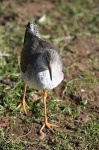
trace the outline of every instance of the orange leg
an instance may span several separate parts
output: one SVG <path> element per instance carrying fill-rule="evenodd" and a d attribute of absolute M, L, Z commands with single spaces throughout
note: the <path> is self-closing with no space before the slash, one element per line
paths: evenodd
<path fill-rule="evenodd" d="M 44 110 L 44 123 L 40 130 L 40 133 L 44 132 L 42 130 L 45 128 L 43 127 L 47 127 L 53 134 L 54 132 L 51 127 L 51 126 L 58 127 L 59 127 L 59 126 L 52 124 L 51 124 L 47 122 L 47 118 L 46 105 L 47 92 L 45 91 L 43 92 L 43 96 Z"/>
<path fill-rule="evenodd" d="M 23 109 L 26 115 L 27 113 L 26 107 L 29 107 L 26 102 L 25 100 L 26 90 L 27 85 L 25 83 L 24 88 L 24 90 L 22 100 L 20 104 L 18 105 L 16 109 L 21 108 L 19 107 L 23 107 Z"/>

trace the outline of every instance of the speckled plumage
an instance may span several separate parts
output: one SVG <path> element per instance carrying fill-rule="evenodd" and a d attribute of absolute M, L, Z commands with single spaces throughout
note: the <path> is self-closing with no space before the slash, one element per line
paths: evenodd
<path fill-rule="evenodd" d="M 23 48 L 21 54 L 21 64 L 20 62 L 21 68 L 21 74 L 23 78 L 23 79 L 28 86 L 38 90 L 50 90 L 56 87 L 63 79 L 62 64 L 60 56 L 57 51 L 58 50 L 55 50 L 53 46 L 49 45 L 51 44 L 47 42 L 40 39 L 40 36 L 37 27 L 30 23 L 29 22 L 26 28 L 26 31 L 25 36 Z M 52 73 L 52 80 L 51 80 L 49 72 L 47 65 L 47 59 L 49 59 L 51 67 Z M 33 29 L 35 28 L 36 30 Z"/>

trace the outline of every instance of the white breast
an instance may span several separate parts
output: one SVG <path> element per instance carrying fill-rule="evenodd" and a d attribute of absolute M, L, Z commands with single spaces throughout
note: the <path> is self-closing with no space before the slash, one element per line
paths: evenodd
<path fill-rule="evenodd" d="M 56 87 L 60 84 L 63 79 L 63 73 L 61 69 L 60 71 L 60 67 L 58 65 L 56 66 L 52 66 L 52 80 L 51 80 L 49 72 L 49 70 L 45 70 L 41 72 L 39 72 L 36 74 L 35 75 L 34 70 L 30 70 L 28 69 L 25 73 L 21 72 L 21 74 L 25 83 L 30 87 L 31 87 L 38 90 L 42 90 L 47 89 L 45 90 L 50 90 Z"/>
<path fill-rule="evenodd" d="M 52 80 L 51 80 L 49 72 L 49 70 L 44 70 L 46 71 L 40 72 L 38 74 L 38 78 L 39 78 L 41 83 L 43 87 L 43 89 L 50 90 L 58 86 L 63 79 L 63 74 L 62 69 L 61 71 L 58 65 L 56 66 L 52 66 Z"/>

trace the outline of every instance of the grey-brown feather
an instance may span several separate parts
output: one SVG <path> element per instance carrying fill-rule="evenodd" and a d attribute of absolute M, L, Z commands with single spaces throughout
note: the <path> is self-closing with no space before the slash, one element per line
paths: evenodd
<path fill-rule="evenodd" d="M 28 26 L 27 24 L 25 35 L 23 48 L 21 52 L 21 61 L 20 63 L 22 72 L 25 72 L 28 65 L 28 64 L 32 64 L 30 63 L 34 64 L 36 61 L 36 60 L 41 53 L 45 53 L 43 52 L 47 49 L 54 49 L 54 47 L 49 43 L 45 41 L 44 41 L 37 36 L 39 34 L 37 32 L 37 35 L 36 34 L 35 36 L 36 32 L 33 32 L 33 31 L 30 27 L 28 22 Z"/>

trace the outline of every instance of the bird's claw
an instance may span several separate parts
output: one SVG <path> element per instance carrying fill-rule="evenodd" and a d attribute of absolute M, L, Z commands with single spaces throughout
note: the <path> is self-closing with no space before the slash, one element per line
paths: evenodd
<path fill-rule="evenodd" d="M 40 130 L 40 134 L 44 131 L 41 131 L 45 128 L 43 127 L 47 127 L 52 133 L 54 133 L 53 128 L 52 130 L 51 126 L 55 127 L 59 127 L 60 126 L 56 125 L 46 122 L 44 122 L 44 123 Z"/>
<path fill-rule="evenodd" d="M 22 101 L 16 108 L 16 109 L 20 109 L 18 108 L 23 107 L 23 109 L 26 115 L 27 113 L 26 107 L 29 108 L 28 104 L 27 103 Z"/>

